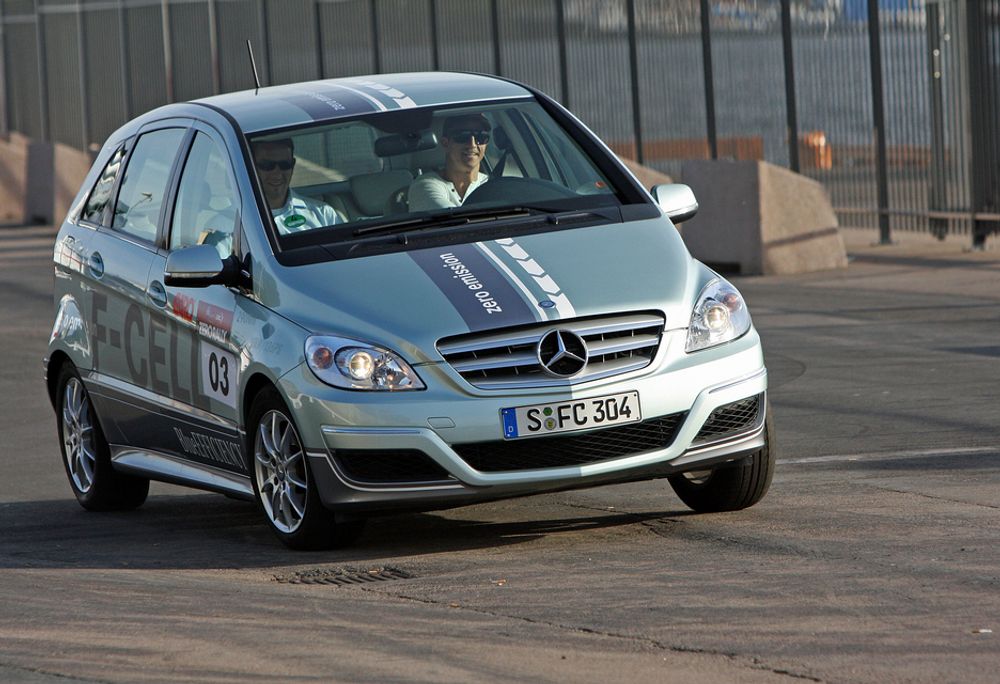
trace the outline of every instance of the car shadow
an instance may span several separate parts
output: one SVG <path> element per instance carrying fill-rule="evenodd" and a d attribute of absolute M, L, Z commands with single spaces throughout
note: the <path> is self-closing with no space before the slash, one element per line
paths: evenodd
<path fill-rule="evenodd" d="M 267 528 L 254 504 L 209 494 L 152 497 L 137 511 L 98 513 L 85 511 L 72 499 L 0 504 L 0 569 L 54 568 L 71 569 L 237 569 L 328 563 L 362 563 L 380 559 L 501 547 L 519 544 L 547 536 L 632 525 L 648 520 L 683 515 L 690 511 L 641 514 L 596 511 L 578 516 L 574 508 L 568 516 L 516 522 L 463 519 L 436 513 L 405 513 L 373 518 L 359 540 L 347 549 L 307 553 L 286 549 Z"/>

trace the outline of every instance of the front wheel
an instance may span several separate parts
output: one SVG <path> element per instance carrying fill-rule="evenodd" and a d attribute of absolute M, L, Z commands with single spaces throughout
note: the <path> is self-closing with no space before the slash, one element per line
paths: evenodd
<path fill-rule="evenodd" d="M 752 506 L 762 499 L 768 490 L 772 479 L 775 461 L 775 453 L 772 446 L 773 429 L 769 410 L 765 423 L 765 445 L 738 465 L 724 464 L 713 469 L 687 472 L 671 476 L 668 479 L 677 496 L 688 506 L 696 512 L 716 512 L 740 510 Z"/>
<path fill-rule="evenodd" d="M 254 429 L 251 435 L 253 488 L 259 505 L 273 532 L 289 548 L 301 550 L 319 550 L 345 546 L 354 541 L 361 531 L 364 521 L 337 522 L 333 513 L 323 506 L 311 474 L 304 448 L 289 411 L 275 391 L 269 390 L 258 395 L 252 406 L 249 425 Z"/>
<path fill-rule="evenodd" d="M 64 466 L 72 489 L 79 503 L 87 510 L 100 511 L 132 509 L 141 505 L 148 496 L 149 480 L 115 471 L 110 460 L 110 451 L 89 394 L 74 367 L 68 363 L 61 369 L 58 384 L 57 423 Z"/>

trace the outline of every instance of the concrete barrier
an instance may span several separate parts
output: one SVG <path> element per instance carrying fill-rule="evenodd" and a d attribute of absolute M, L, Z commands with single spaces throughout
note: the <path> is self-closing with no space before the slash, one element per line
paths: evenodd
<path fill-rule="evenodd" d="M 682 181 L 692 187 L 699 202 L 699 213 L 680 227 L 689 250 L 696 258 L 718 269 L 746 274 L 789 274 L 847 267 L 846 253 L 836 217 L 825 189 L 820 183 L 780 167 L 759 161 L 687 161 L 682 168 Z"/>
<path fill-rule="evenodd" d="M 62 222 L 91 166 L 93 155 L 62 144 L 32 140 L 18 133 L 13 132 L 0 138 L 0 223 L 28 225 L 34 223 L 45 224 Z"/>

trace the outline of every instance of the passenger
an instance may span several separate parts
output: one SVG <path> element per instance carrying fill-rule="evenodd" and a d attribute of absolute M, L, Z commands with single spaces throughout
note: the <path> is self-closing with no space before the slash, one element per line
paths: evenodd
<path fill-rule="evenodd" d="M 344 219 L 335 209 L 323 202 L 300 195 L 289 187 L 295 163 L 294 146 L 290 138 L 257 141 L 252 144 L 254 161 L 264 194 L 279 232 L 285 234 L 343 223 Z"/>
<path fill-rule="evenodd" d="M 480 171 L 480 164 L 484 157 L 490 137 L 491 126 L 486 117 L 480 114 L 462 114 L 445 119 L 441 144 L 445 152 L 445 166 L 442 170 L 423 173 L 411 185 L 409 191 L 409 210 L 413 212 L 438 208 L 459 207 L 474 190 L 488 180 L 488 176 Z"/>

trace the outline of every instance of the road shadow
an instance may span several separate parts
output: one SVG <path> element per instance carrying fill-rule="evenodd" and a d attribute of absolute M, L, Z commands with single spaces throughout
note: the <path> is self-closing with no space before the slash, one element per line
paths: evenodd
<path fill-rule="evenodd" d="M 501 522 L 465 519 L 433 513 L 412 513 L 372 518 L 361 538 L 348 549 L 307 553 L 288 550 L 272 535 L 254 504 L 209 494 L 152 497 L 139 509 L 127 512 L 95 513 L 85 511 L 73 500 L 36 501 L 0 504 L 0 569 L 224 569 L 259 568 L 310 563 L 362 563 L 370 560 L 501 547 L 523 543 L 543 537 L 580 531 L 621 527 L 680 513 L 634 514 L 596 511 L 588 514 L 517 522 Z"/>

